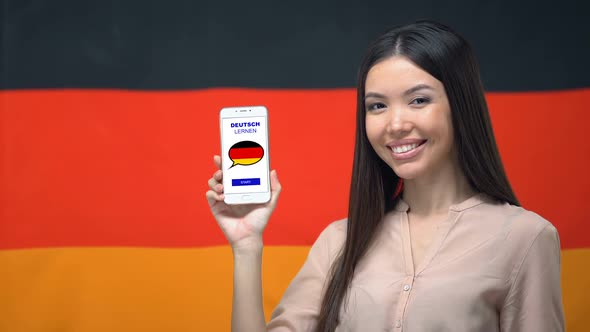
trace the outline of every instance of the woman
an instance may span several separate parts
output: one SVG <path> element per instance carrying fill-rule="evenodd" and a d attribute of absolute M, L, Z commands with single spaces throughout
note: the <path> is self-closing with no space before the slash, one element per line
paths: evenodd
<path fill-rule="evenodd" d="M 275 170 L 271 174 L 272 199 L 268 204 L 253 206 L 228 206 L 223 203 L 222 173 L 219 169 L 209 181 L 210 190 L 206 193 L 212 212 L 232 247 L 234 255 L 234 291 L 232 321 L 232 331 L 484 331 L 564 331 L 560 284 L 560 249 L 557 231 L 548 221 L 520 207 L 504 172 L 493 135 L 477 64 L 468 43 L 448 27 L 434 22 L 422 21 L 391 30 L 380 37 L 370 46 L 359 70 L 356 139 L 348 218 L 331 224 L 321 234 L 311 249 L 308 259 L 287 290 L 268 324 L 264 320 L 261 289 L 262 232 L 276 204 L 281 188 Z M 220 167 L 220 158 L 215 156 L 216 166 Z"/>

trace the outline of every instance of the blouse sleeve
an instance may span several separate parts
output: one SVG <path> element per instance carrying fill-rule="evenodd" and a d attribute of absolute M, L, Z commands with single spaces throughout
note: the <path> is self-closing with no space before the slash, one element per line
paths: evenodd
<path fill-rule="evenodd" d="M 313 331 L 315 328 L 323 293 L 323 288 L 326 277 L 330 268 L 332 252 L 330 246 L 334 245 L 333 241 L 336 223 L 333 223 L 324 230 L 311 248 L 306 261 L 287 289 L 278 305 L 273 312 L 271 319 L 267 326 L 267 331 L 278 332 L 296 332 Z"/>
<path fill-rule="evenodd" d="M 549 223 L 542 230 L 535 239 L 525 256 L 517 272 L 501 312 L 501 332 L 557 332 L 564 331 L 564 321 L 562 303 L 560 279 L 560 245 L 557 230 Z"/>

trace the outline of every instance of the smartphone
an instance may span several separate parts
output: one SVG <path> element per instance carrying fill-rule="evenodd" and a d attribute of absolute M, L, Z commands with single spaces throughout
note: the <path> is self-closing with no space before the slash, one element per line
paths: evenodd
<path fill-rule="evenodd" d="M 246 204 L 265 203 L 269 201 L 271 196 L 270 185 L 270 171 L 268 123 L 268 113 L 265 106 L 246 106 L 244 107 L 225 107 L 220 112 L 220 121 L 222 161 L 224 200 L 226 204 Z"/>

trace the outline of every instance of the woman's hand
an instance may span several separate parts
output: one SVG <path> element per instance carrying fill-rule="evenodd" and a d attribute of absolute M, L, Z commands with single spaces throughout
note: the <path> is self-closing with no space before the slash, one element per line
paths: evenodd
<path fill-rule="evenodd" d="M 218 169 L 208 183 L 210 190 L 207 191 L 206 196 L 211 210 L 218 224 L 222 230 L 234 251 L 241 250 L 260 249 L 262 246 L 262 234 L 275 207 L 281 190 L 281 186 L 274 170 L 270 173 L 271 195 L 271 199 L 268 203 L 260 204 L 229 205 L 224 202 L 224 190 L 222 182 L 221 160 L 220 156 L 214 155 L 214 163 Z"/>

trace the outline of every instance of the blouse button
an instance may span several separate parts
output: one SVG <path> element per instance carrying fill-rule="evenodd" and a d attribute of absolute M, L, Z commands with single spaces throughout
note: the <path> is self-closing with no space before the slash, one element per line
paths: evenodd
<path fill-rule="evenodd" d="M 400 328 L 401 326 L 401 321 L 399 320 L 397 320 L 395 324 L 396 329 L 397 328 Z"/>
<path fill-rule="evenodd" d="M 403 286 L 403 290 L 405 291 L 409 291 L 410 289 L 410 285 L 407 284 Z"/>

